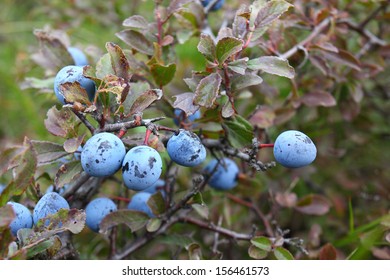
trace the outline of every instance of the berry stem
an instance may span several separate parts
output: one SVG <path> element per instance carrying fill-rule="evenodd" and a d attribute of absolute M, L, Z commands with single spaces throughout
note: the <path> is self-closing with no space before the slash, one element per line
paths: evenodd
<path fill-rule="evenodd" d="M 147 129 L 145 134 L 145 138 L 143 143 L 144 145 L 148 145 L 149 139 L 152 133 L 152 131 L 148 129 Z"/>
<path fill-rule="evenodd" d="M 274 146 L 274 144 L 273 143 L 269 143 L 267 144 L 259 144 L 259 148 L 273 148 Z"/>

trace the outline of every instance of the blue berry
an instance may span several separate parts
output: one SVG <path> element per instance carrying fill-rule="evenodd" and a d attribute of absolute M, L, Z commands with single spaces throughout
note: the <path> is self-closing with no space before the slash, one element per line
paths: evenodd
<path fill-rule="evenodd" d="M 161 157 L 157 151 L 149 146 L 142 145 L 134 147 L 128 151 L 123 161 L 122 166 L 122 174 L 124 182 L 127 188 L 137 191 L 143 190 L 149 187 L 155 183 L 159 178 L 161 174 L 162 170 L 162 161 Z"/>
<path fill-rule="evenodd" d="M 147 188 L 142 191 L 147 193 L 154 194 L 160 191 L 164 197 L 165 195 L 164 187 L 165 185 L 165 181 L 161 179 L 158 179 L 154 184 Z"/>
<path fill-rule="evenodd" d="M 205 159 L 207 154 L 204 146 L 198 136 L 192 132 L 182 129 L 180 129 L 178 134 L 173 135 L 167 142 L 167 151 L 171 159 L 178 164 L 184 166 L 191 167 L 196 166 L 202 163 Z"/>
<path fill-rule="evenodd" d="M 87 206 L 85 210 L 86 214 L 86 223 L 89 228 L 94 232 L 98 232 L 100 227 L 100 223 L 109 213 L 117 211 L 117 207 L 115 203 L 110 199 L 109 198 L 101 197 L 102 198 L 97 198 L 90 201 Z"/>
<path fill-rule="evenodd" d="M 64 186 L 58 189 L 56 189 L 56 192 L 60 194 L 61 195 L 63 194 L 65 190 L 69 187 L 69 184 L 65 184 Z M 54 186 L 52 185 L 50 185 L 46 190 L 45 194 L 48 193 L 53 192 Z"/>
<path fill-rule="evenodd" d="M 88 60 L 86 56 L 83 52 L 83 51 L 78 48 L 74 47 L 68 47 L 67 49 L 69 53 L 72 57 L 76 66 L 83 66 L 88 65 Z"/>
<path fill-rule="evenodd" d="M 11 222 L 10 227 L 11 231 L 14 236 L 16 236 L 18 230 L 22 228 L 32 228 L 33 223 L 33 219 L 31 214 L 29 210 L 23 205 L 19 203 L 13 202 L 8 202 L 7 204 L 11 205 L 14 211 L 16 216 L 14 220 Z"/>
<path fill-rule="evenodd" d="M 225 1 L 223 0 L 219 0 L 219 2 L 218 0 L 210 10 L 211 11 L 216 11 L 222 8 L 223 5 Z M 209 5 L 209 3 L 213 0 L 203 0 L 201 1 L 203 6 L 205 7 Z"/>
<path fill-rule="evenodd" d="M 54 214 L 58 212 L 62 208 L 66 209 L 70 208 L 68 203 L 62 196 L 57 193 L 53 192 L 49 192 L 43 196 L 42 197 L 38 202 L 35 207 L 33 211 L 33 221 L 35 225 L 40 219 L 44 218 L 48 215 Z M 48 224 L 48 221 L 46 221 L 46 224 Z"/>
<path fill-rule="evenodd" d="M 89 139 L 84 146 L 81 153 L 81 163 L 84 171 L 90 175 L 96 177 L 103 177 L 112 175 L 117 172 L 120 168 L 122 164 L 123 159 L 126 153 L 126 150 L 124 145 L 120 138 L 115 135 L 111 133 L 104 132 L 96 134 Z"/>
<path fill-rule="evenodd" d="M 275 141 L 273 150 L 274 154 L 275 160 L 283 166 L 289 168 L 297 168 L 305 166 L 311 163 L 315 160 L 317 151 L 316 147 L 312 140 L 308 136 L 303 133 L 299 131 L 293 130 L 289 130 L 280 134 Z"/>
<path fill-rule="evenodd" d="M 174 118 L 174 123 L 178 126 L 182 123 L 188 124 L 193 122 L 201 117 L 201 114 L 199 110 L 197 111 L 193 114 L 187 117 L 184 111 L 180 110 L 182 109 L 175 108 L 174 113 L 175 117 Z"/>
<path fill-rule="evenodd" d="M 59 85 L 69 82 L 70 83 L 78 82 L 86 91 L 90 100 L 93 100 L 96 90 L 95 83 L 91 80 L 83 76 L 83 67 L 73 65 L 69 65 L 61 69 L 57 74 L 54 81 L 54 91 L 58 99 L 62 104 L 66 103 L 62 92 Z"/>
<path fill-rule="evenodd" d="M 150 208 L 147 203 L 152 194 L 151 193 L 143 192 L 139 192 L 134 195 L 133 196 L 127 207 L 127 208 L 131 210 L 140 211 L 146 213 L 149 217 L 153 217 L 155 216 Z"/>
<path fill-rule="evenodd" d="M 235 187 L 238 183 L 239 168 L 236 163 L 232 160 L 228 158 L 224 158 L 220 160 L 219 164 L 217 159 L 211 160 L 205 168 L 206 173 L 212 174 L 208 182 L 211 187 L 218 190 L 229 190 Z M 214 173 L 211 172 L 215 169 Z M 217 163 L 219 165 L 216 167 Z"/>

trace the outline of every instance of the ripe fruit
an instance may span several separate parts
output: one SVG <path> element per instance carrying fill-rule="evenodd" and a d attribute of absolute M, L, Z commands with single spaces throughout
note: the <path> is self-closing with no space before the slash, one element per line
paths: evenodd
<path fill-rule="evenodd" d="M 124 182 L 127 188 L 137 191 L 143 190 L 149 187 L 155 183 L 159 178 L 161 174 L 162 170 L 162 160 L 158 152 L 154 149 L 148 146 L 143 145 L 134 147 L 128 151 L 123 161 L 122 166 L 122 174 Z"/>
<path fill-rule="evenodd" d="M 99 133 L 93 136 L 86 142 L 81 153 L 81 163 L 84 171 L 92 176 L 99 177 L 109 176 L 114 174 L 121 166 L 124 157 L 126 153 L 126 150 L 124 145 L 120 138 L 115 135 L 111 133 L 103 132 L 104 133 Z"/>
<path fill-rule="evenodd" d="M 117 207 L 114 202 L 110 199 L 108 198 L 103 197 L 99 198 L 96 198 L 90 201 L 87 206 L 85 210 L 86 212 L 86 223 L 89 228 L 93 231 L 98 232 L 100 227 L 100 223 L 106 215 L 107 215 L 112 212 L 117 211 Z"/>
<path fill-rule="evenodd" d="M 40 219 L 44 218 L 48 215 L 54 214 L 58 212 L 61 208 L 69 209 L 70 208 L 68 203 L 62 196 L 57 193 L 53 192 L 52 192 L 45 194 L 38 202 L 35 207 L 33 213 L 33 220 L 34 224 L 38 224 L 37 223 Z M 45 223 L 48 224 L 48 221 Z"/>
<path fill-rule="evenodd" d="M 205 172 L 212 174 L 208 182 L 211 187 L 218 190 L 229 190 L 233 188 L 237 185 L 238 181 L 239 169 L 236 163 L 232 160 L 228 158 L 224 158 L 220 160 L 219 164 L 217 159 L 211 160 L 205 168 Z M 215 169 L 214 173 L 211 172 Z M 216 167 L 217 163 L 219 165 Z"/>
<path fill-rule="evenodd" d="M 69 82 L 71 83 L 78 82 L 86 91 L 90 100 L 93 100 L 96 91 L 95 84 L 93 81 L 83 76 L 83 67 L 74 65 L 70 65 L 62 68 L 57 74 L 54 81 L 54 91 L 58 99 L 62 104 L 66 103 L 62 92 L 59 85 Z"/>
<path fill-rule="evenodd" d="M 23 205 L 19 203 L 13 202 L 8 202 L 7 204 L 11 205 L 14 211 L 16 216 L 14 220 L 11 222 L 10 227 L 11 231 L 14 236 L 16 236 L 18 230 L 22 228 L 32 228 L 33 223 L 33 219 L 31 214 L 28 208 L 27 208 Z"/>
<path fill-rule="evenodd" d="M 185 112 L 180 109 L 175 108 L 174 113 L 175 117 L 174 119 L 174 123 L 179 126 L 181 122 L 182 123 L 191 123 L 200 118 L 201 116 L 201 114 L 199 110 L 197 111 L 193 114 L 187 117 L 185 113 Z"/>
<path fill-rule="evenodd" d="M 178 134 L 174 134 L 167 142 L 167 151 L 171 159 L 178 164 L 183 166 L 192 167 L 198 165 L 204 161 L 206 157 L 206 150 L 204 146 L 198 136 L 192 132 L 182 129 L 180 129 Z"/>
<path fill-rule="evenodd" d="M 275 141 L 273 150 L 274 154 L 275 160 L 283 166 L 289 168 L 297 168 L 305 166 L 309 164 L 315 160 L 317 151 L 316 147 L 312 140 L 308 136 L 303 133 L 299 131 L 294 130 L 290 130 L 284 132 L 279 135 Z"/>
<path fill-rule="evenodd" d="M 73 47 L 68 47 L 67 50 L 72 57 L 74 61 L 76 66 L 83 66 L 88 65 L 88 60 L 85 54 L 79 48 Z"/>
<path fill-rule="evenodd" d="M 56 192 L 60 194 L 61 195 L 63 194 L 65 190 L 69 187 L 69 184 L 65 184 L 64 186 L 58 189 L 56 189 Z M 44 193 L 48 193 L 53 192 L 54 187 L 55 186 L 51 185 L 46 189 L 46 192 Z"/>
<path fill-rule="evenodd" d="M 151 210 L 147 203 L 152 194 L 145 192 L 138 192 L 132 197 L 127 207 L 128 209 L 133 210 L 140 211 L 145 213 L 150 217 L 154 217 L 154 215 Z"/>
<path fill-rule="evenodd" d="M 216 2 L 210 10 L 211 11 L 215 11 L 220 10 L 224 3 L 224 0 L 220 0 Z M 201 1 L 203 6 L 205 7 L 209 5 L 209 3 L 213 0 L 203 0 Z"/>

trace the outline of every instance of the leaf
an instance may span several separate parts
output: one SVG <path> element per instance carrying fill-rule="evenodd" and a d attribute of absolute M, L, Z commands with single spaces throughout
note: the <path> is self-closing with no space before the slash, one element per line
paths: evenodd
<path fill-rule="evenodd" d="M 160 227 L 162 223 L 162 220 L 157 218 L 153 218 L 151 219 L 147 222 L 146 229 L 149 232 L 153 232 L 157 231 Z"/>
<path fill-rule="evenodd" d="M 162 90 L 158 89 L 152 89 L 145 91 L 143 94 L 138 97 L 132 105 L 130 110 L 130 114 L 134 114 L 137 113 L 142 112 L 147 108 L 155 101 L 161 99 L 162 95 L 163 95 Z"/>
<path fill-rule="evenodd" d="M 1 176 L 9 170 L 17 166 L 19 162 L 19 160 L 18 160 L 23 154 L 27 148 L 26 146 L 16 146 L 14 147 L 10 147 L 0 152 L 0 176 Z"/>
<path fill-rule="evenodd" d="M 320 195 L 313 194 L 309 194 L 298 200 L 297 204 L 295 208 L 298 211 L 304 214 L 315 215 L 322 215 L 326 214 L 329 210 L 330 208 L 330 204 L 328 200 L 324 197 Z"/>
<path fill-rule="evenodd" d="M 272 243 L 269 238 L 262 236 L 256 236 L 258 237 L 253 237 L 250 241 L 252 245 L 258 248 L 267 252 L 270 252 L 272 249 Z"/>
<path fill-rule="evenodd" d="M 43 90 L 50 91 L 50 93 L 53 89 L 54 83 L 54 77 L 52 77 L 44 79 L 39 79 L 35 77 L 26 77 L 20 86 L 22 90 L 28 89 L 30 88 Z"/>
<path fill-rule="evenodd" d="M 172 63 L 173 64 L 165 65 L 159 64 L 155 63 L 157 64 L 153 64 L 150 66 L 150 70 L 156 83 L 159 87 L 162 87 L 166 85 L 171 82 L 174 77 L 176 70 L 176 64 Z"/>
<path fill-rule="evenodd" d="M 223 105 L 222 112 L 222 117 L 224 118 L 228 118 L 232 117 L 235 113 L 235 111 L 231 102 L 227 99 L 225 104 Z"/>
<path fill-rule="evenodd" d="M 248 61 L 248 68 L 252 70 L 259 70 L 263 71 L 267 73 L 276 75 L 289 78 L 289 79 L 293 79 L 295 75 L 295 71 L 293 67 L 290 66 L 288 60 L 275 56 L 264 56 L 254 59 Z"/>
<path fill-rule="evenodd" d="M 165 201 L 163 196 L 161 192 L 156 192 L 155 194 L 151 195 L 147 202 L 147 204 L 150 208 L 153 214 L 157 216 L 163 214 L 165 211 Z"/>
<path fill-rule="evenodd" d="M 68 139 L 64 142 L 63 149 L 68 153 L 72 153 L 76 152 L 78 148 L 79 148 L 82 143 L 85 136 L 86 135 L 84 135 L 77 137 Z"/>
<path fill-rule="evenodd" d="M 247 67 L 247 63 L 249 59 L 250 58 L 245 57 L 244 58 L 238 59 L 235 60 L 228 63 L 228 68 L 232 71 L 241 75 L 245 75 L 245 74 Z"/>
<path fill-rule="evenodd" d="M 241 51 L 243 46 L 243 40 L 232 37 L 225 37 L 223 38 L 217 42 L 216 49 L 216 57 L 219 64 L 222 65 L 228 58 L 237 53 Z"/>
<path fill-rule="evenodd" d="M 193 72 L 191 78 L 185 78 L 184 81 L 192 92 L 195 92 L 197 87 L 202 79 L 209 75 L 209 73 L 205 72 Z"/>
<path fill-rule="evenodd" d="M 134 30 L 141 31 L 147 29 L 149 23 L 148 22 L 145 18 L 139 15 L 134 15 L 124 20 L 122 24 L 124 26 Z"/>
<path fill-rule="evenodd" d="M 111 228 L 120 224 L 124 224 L 131 229 L 132 233 L 144 227 L 147 223 L 149 219 L 148 215 L 143 212 L 125 209 L 120 209 L 116 211 L 109 214 L 101 221 L 100 226 L 100 232 L 103 233 L 107 232 Z"/>
<path fill-rule="evenodd" d="M 28 247 L 25 251 L 22 247 L 21 252 L 26 251 L 26 258 L 31 258 L 40 253 L 42 253 L 54 246 L 58 247 L 58 244 L 59 242 L 61 247 L 61 242 L 59 237 L 57 236 L 53 236 L 48 239 L 47 240 L 43 239 L 39 242 L 35 244 L 31 247 Z"/>
<path fill-rule="evenodd" d="M 201 246 L 197 243 L 193 243 L 189 245 L 188 248 L 187 248 L 190 260 L 200 260 L 202 259 L 202 255 Z"/>
<path fill-rule="evenodd" d="M 77 119 L 69 108 L 63 108 L 58 111 L 54 105 L 47 113 L 47 117 L 44 122 L 45 126 L 50 133 L 56 136 L 59 136 L 65 138 L 67 138 L 78 135 L 76 129 L 80 121 Z"/>
<path fill-rule="evenodd" d="M 213 107 L 214 103 L 215 100 L 219 92 L 222 80 L 221 76 L 217 73 L 213 73 L 208 76 L 202 79 L 196 89 L 194 101 L 194 104 L 197 105 L 203 106 L 207 108 L 209 108 Z"/>
<path fill-rule="evenodd" d="M 294 6 L 289 3 L 283 0 L 272 0 L 267 2 L 262 6 L 258 12 L 253 24 L 254 24 L 255 32 L 256 34 L 253 39 L 259 38 L 267 29 L 270 24 L 277 19 L 291 7 Z"/>
<path fill-rule="evenodd" d="M 107 42 L 106 44 L 106 48 L 110 56 L 111 64 L 111 66 L 116 76 L 120 77 L 124 79 L 126 83 L 130 80 L 131 76 L 130 71 L 129 73 L 130 67 L 128 61 L 125 55 L 122 50 L 118 45 L 111 42 Z"/>
<path fill-rule="evenodd" d="M 245 74 L 247 75 L 242 75 L 236 76 L 232 79 L 231 84 L 232 91 L 238 91 L 245 88 L 250 86 L 257 85 L 263 82 L 263 80 L 260 76 L 249 74 Z"/>
<path fill-rule="evenodd" d="M 249 122 L 255 127 L 264 129 L 272 127 L 274 123 L 276 116 L 274 109 L 268 106 L 264 105 L 258 107 L 253 115 L 249 118 Z"/>
<path fill-rule="evenodd" d="M 315 107 L 319 106 L 328 107 L 336 106 L 337 104 L 335 98 L 328 92 L 320 90 L 315 90 L 317 91 L 307 93 L 300 98 L 299 102 L 304 104 L 309 107 Z"/>
<path fill-rule="evenodd" d="M 175 108 L 178 108 L 185 112 L 187 116 L 188 115 L 193 115 L 197 110 L 198 112 L 199 106 L 194 104 L 193 102 L 195 97 L 195 94 L 191 92 L 188 92 L 177 95 L 175 95 L 174 98 L 176 98 L 173 104 L 174 109 Z"/>
<path fill-rule="evenodd" d="M 1 233 L 2 229 L 8 227 L 14 219 L 15 219 L 16 215 L 11 205 L 10 205 L 7 204 L 1 207 L 0 208 L 0 231 Z M 1 241 L 1 237 L 0 239 Z"/>
<path fill-rule="evenodd" d="M 87 92 L 85 88 L 81 86 L 79 82 L 75 82 L 71 83 L 72 82 L 67 82 L 59 85 L 59 89 L 67 103 L 73 103 L 77 102 L 82 104 L 91 105 L 93 105 L 92 104 L 89 99 Z"/>
<path fill-rule="evenodd" d="M 195 210 L 198 215 L 204 219 L 208 220 L 209 218 L 209 208 L 204 204 L 203 204 L 196 203 L 192 204 L 193 209 Z"/>
<path fill-rule="evenodd" d="M 83 171 L 83 169 L 79 160 L 69 162 L 62 165 L 56 174 L 55 178 L 54 183 L 57 188 L 58 189 L 70 183 L 76 179 Z"/>
<path fill-rule="evenodd" d="M 194 0 L 172 0 L 167 8 L 167 18 L 169 18 L 173 14 L 180 11 L 183 7 L 184 5 L 189 3 L 193 1 Z"/>
<path fill-rule="evenodd" d="M 109 74 L 109 75 L 105 76 L 103 81 L 105 82 L 105 87 L 100 89 L 99 88 L 99 92 L 104 92 L 112 94 L 116 96 L 116 100 L 117 104 L 122 104 L 126 99 L 128 95 L 130 88 L 130 83 L 126 82 L 124 78 L 118 77 L 119 76 Z"/>
<path fill-rule="evenodd" d="M 11 183 L 0 195 L 0 206 L 4 205 L 14 196 L 19 196 L 24 193 L 27 188 L 31 185 L 33 185 L 35 181 L 34 177 L 37 166 L 37 156 L 35 151 L 29 139 L 25 138 L 24 145 L 26 148 L 18 157 L 17 166 L 15 166 L 12 173 L 13 177 L 12 185 Z"/>
<path fill-rule="evenodd" d="M 276 258 L 276 259 L 281 260 L 294 260 L 294 258 L 292 254 L 286 249 L 282 247 L 279 247 L 275 248 L 274 252 L 273 252 Z"/>
<path fill-rule="evenodd" d="M 111 62 L 111 58 L 109 53 L 107 53 L 100 57 L 96 64 L 96 77 L 102 80 L 107 76 L 109 75 L 113 75 L 115 74 L 112 67 Z"/>
<path fill-rule="evenodd" d="M 284 207 L 291 208 L 295 206 L 297 202 L 297 196 L 295 193 L 285 192 L 277 192 L 275 196 L 275 200 L 280 206 Z"/>
<path fill-rule="evenodd" d="M 166 235 L 160 238 L 159 241 L 162 243 L 166 244 L 179 246 L 184 248 L 188 248 L 190 245 L 194 243 L 193 239 L 191 237 L 182 235 L 174 234 L 170 234 L 172 235 Z"/>
<path fill-rule="evenodd" d="M 252 144 L 253 134 L 253 129 L 250 123 L 244 118 L 237 114 L 229 119 L 223 119 L 222 125 L 224 130 L 227 135 L 229 141 L 233 147 L 237 148 L 241 148 L 248 145 Z"/>
<path fill-rule="evenodd" d="M 253 245 L 249 245 L 251 246 L 248 249 L 248 253 L 251 258 L 259 260 L 262 259 L 264 259 L 268 256 L 268 252 L 257 247 Z"/>
<path fill-rule="evenodd" d="M 338 64 L 344 65 L 354 69 L 358 71 L 361 71 L 361 64 L 359 60 L 350 53 L 344 50 L 340 49 L 337 53 L 332 51 L 320 50 L 321 55 L 325 58 Z"/>
<path fill-rule="evenodd" d="M 319 259 L 322 260 L 336 260 L 337 258 L 337 253 L 335 248 L 332 244 L 328 243 L 321 248 L 321 249 L 319 253 Z"/>
<path fill-rule="evenodd" d="M 216 47 L 214 42 L 210 35 L 203 33 L 202 33 L 200 37 L 200 40 L 197 47 L 199 52 L 203 54 L 206 59 L 211 62 L 214 63 L 216 59 Z"/>
<path fill-rule="evenodd" d="M 153 55 L 154 51 L 153 43 L 149 41 L 142 33 L 132 30 L 124 30 L 115 34 L 117 37 L 123 41 L 132 48 L 136 50 L 141 53 L 149 55 Z"/>
<path fill-rule="evenodd" d="M 240 38 L 244 38 L 244 37 L 247 32 L 247 20 L 250 19 L 246 16 L 250 15 L 250 11 L 248 6 L 246 5 L 241 5 L 236 11 L 233 23 L 232 24 L 233 33 L 235 37 Z"/>
<path fill-rule="evenodd" d="M 37 154 L 38 165 L 41 165 L 46 163 L 50 163 L 54 161 L 67 155 L 68 155 L 68 152 L 63 149 L 65 148 L 61 145 L 53 142 L 45 141 L 40 141 L 32 140 L 31 143 L 33 146 Z"/>

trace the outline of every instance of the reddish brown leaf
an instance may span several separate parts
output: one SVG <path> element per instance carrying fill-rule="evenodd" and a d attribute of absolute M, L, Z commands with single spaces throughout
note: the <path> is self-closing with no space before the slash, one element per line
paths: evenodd
<path fill-rule="evenodd" d="M 320 90 L 318 90 L 314 92 L 310 92 L 301 97 L 300 102 L 310 107 L 318 107 L 316 106 L 330 107 L 334 106 L 337 104 L 335 99 L 330 93 Z"/>
<path fill-rule="evenodd" d="M 249 122 L 254 126 L 260 128 L 268 128 L 274 125 L 274 121 L 276 117 L 276 115 L 274 111 L 275 110 L 268 106 L 260 106 L 252 116 L 250 117 Z"/>
<path fill-rule="evenodd" d="M 277 194 L 276 192 L 275 199 L 276 201 L 280 206 L 285 207 L 291 208 L 295 206 L 297 202 L 297 195 L 294 193 L 286 193 L 278 192 Z"/>
<path fill-rule="evenodd" d="M 320 195 L 313 194 L 309 194 L 300 199 L 295 207 L 296 210 L 304 214 L 315 215 L 323 215 L 327 213 L 329 211 L 330 207 L 330 202 L 324 197 Z"/>
<path fill-rule="evenodd" d="M 337 258 L 337 252 L 335 248 L 332 244 L 328 243 L 322 247 L 319 254 L 319 259 L 322 260 L 336 260 Z"/>

